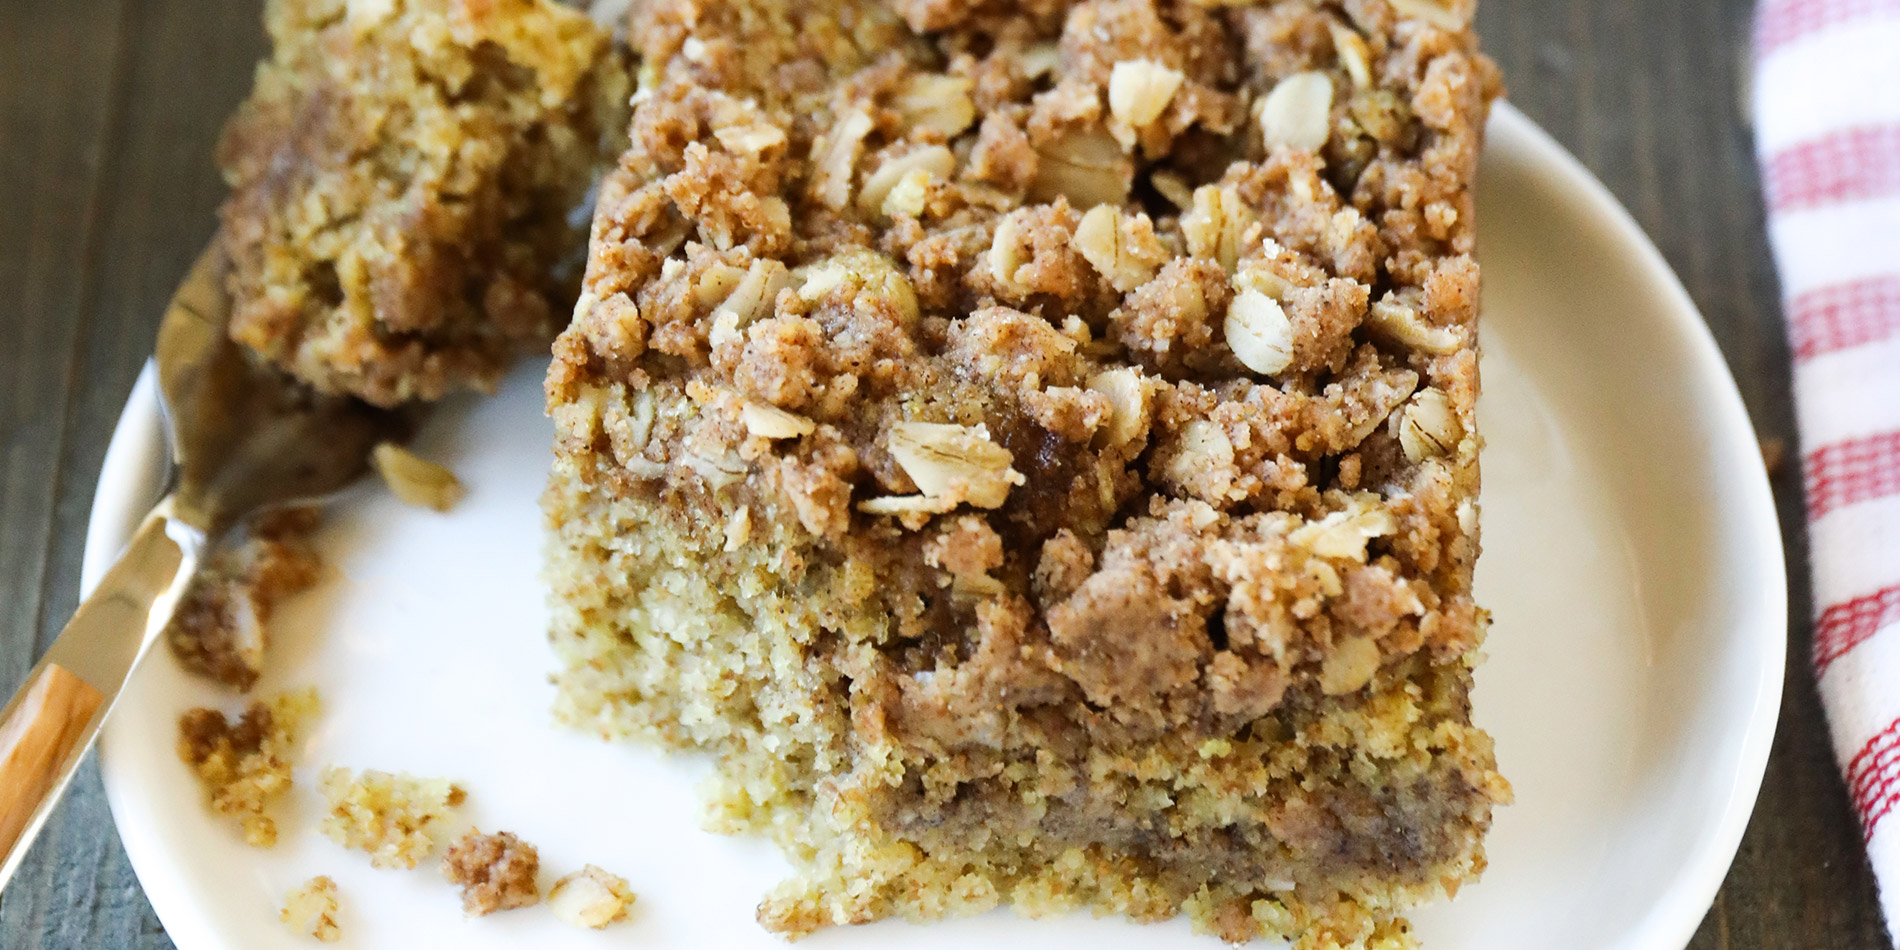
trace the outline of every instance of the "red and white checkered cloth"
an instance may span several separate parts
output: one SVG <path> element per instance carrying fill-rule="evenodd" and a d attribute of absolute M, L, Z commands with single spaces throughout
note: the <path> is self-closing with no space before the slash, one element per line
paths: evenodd
<path fill-rule="evenodd" d="M 1816 609 L 1813 660 L 1837 753 L 1877 877 L 1890 932 L 1900 930 L 1900 0 L 1763 0 L 1756 21 L 1753 109 L 1774 250 L 1779 267 L 1793 359 Z"/>

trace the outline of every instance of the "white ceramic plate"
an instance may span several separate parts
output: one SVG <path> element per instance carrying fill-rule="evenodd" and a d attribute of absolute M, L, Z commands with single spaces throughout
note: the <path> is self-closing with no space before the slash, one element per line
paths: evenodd
<path fill-rule="evenodd" d="M 1600 185 L 1524 116 L 1505 106 L 1495 115 L 1480 184 L 1485 281 L 1484 542 L 1477 586 L 1496 619 L 1474 701 L 1518 800 L 1497 813 L 1484 882 L 1414 917 L 1428 949 L 1682 948 L 1708 907 L 1734 853 L 1758 789 L 1775 721 L 1784 659 L 1785 585 L 1776 521 L 1752 431 L 1724 364 L 1692 305 L 1655 250 Z M 704 763 L 568 733 L 550 725 L 537 496 L 544 479 L 551 431 L 542 414 L 538 365 L 511 376 L 497 398 L 450 403 L 419 440 L 422 454 L 448 462 L 471 490 L 450 516 L 404 507 L 371 485 L 340 502 L 320 539 L 332 576 L 281 613 L 264 691 L 318 685 L 327 710 L 311 736 L 277 848 L 255 851 L 206 810 L 174 751 L 176 715 L 189 706 L 231 700 L 184 675 L 161 648 L 139 673 L 105 736 L 105 778 L 112 808 L 134 866 L 167 930 L 183 950 L 245 950 L 309 946 L 275 919 L 284 891 L 316 873 L 339 881 L 346 947 L 781 947 L 752 921 L 755 902 L 784 869 L 769 845 L 698 831 L 693 790 Z M 548 878 L 591 862 L 626 875 L 641 896 L 632 921 L 598 933 L 571 930 L 540 907 L 469 921 L 435 870 L 376 871 L 314 830 L 313 773 L 328 763 L 451 777 L 470 789 L 467 817 L 485 830 L 508 829 L 539 845 Z M 801 947 L 970 947 L 1217 947 L 1180 922 L 1148 927 L 1083 915 L 1029 922 L 1003 912 L 925 927 L 895 922 L 823 932 Z M 162 468 L 158 415 L 149 378 L 133 393 L 108 453 L 87 542 L 85 584 L 96 580 L 153 494 Z"/>

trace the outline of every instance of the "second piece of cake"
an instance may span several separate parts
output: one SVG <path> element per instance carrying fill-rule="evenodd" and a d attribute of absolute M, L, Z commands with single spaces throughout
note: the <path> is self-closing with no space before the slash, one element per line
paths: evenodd
<path fill-rule="evenodd" d="M 513 358 L 543 345 L 566 322 L 583 234 L 569 219 L 600 166 L 622 147 L 628 73 L 608 34 L 581 12 L 552 0 L 272 0 L 265 9 L 274 55 L 259 66 L 255 90 L 225 131 L 218 158 L 234 191 L 222 210 L 222 240 L 231 260 L 232 336 L 269 360 L 323 391 L 347 393 L 385 406 L 493 383 Z M 558 274 L 563 257 L 575 259 L 565 280 Z"/>

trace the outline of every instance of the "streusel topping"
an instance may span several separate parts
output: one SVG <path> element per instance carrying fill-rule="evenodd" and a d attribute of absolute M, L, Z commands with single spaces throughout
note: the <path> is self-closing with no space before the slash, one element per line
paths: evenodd
<path fill-rule="evenodd" d="M 583 302 L 548 383 L 568 451 L 599 444 L 635 480 L 695 491 L 727 489 L 787 512 L 844 557 L 915 564 L 868 595 L 900 628 L 866 676 L 898 683 L 897 722 L 986 698 L 914 676 L 980 658 L 975 642 L 944 644 L 938 619 L 975 632 L 985 617 L 1029 632 L 993 690 L 1026 701 L 1069 690 L 1104 712 L 1082 716 L 1088 731 L 1130 740 L 1189 725 L 1219 733 L 1272 707 L 1290 679 L 1315 676 L 1338 654 L 1453 658 L 1478 640 L 1468 574 L 1476 547 L 1455 511 L 1476 443 L 1461 450 L 1475 389 L 1476 268 L 1470 256 L 1476 123 L 1497 79 L 1464 35 L 1397 18 L 1382 0 L 1331 7 L 1286 3 L 1220 9 L 1120 0 L 1006 13 L 978 5 L 876 5 L 674 2 L 639 4 L 634 31 L 645 63 L 631 149 L 602 191 Z M 972 524 L 1002 540 L 979 594 L 942 580 L 971 577 L 924 560 Z M 697 407 L 692 417 L 639 423 L 642 392 L 680 392 Z M 1364 544 L 1315 550 L 1302 528 L 1356 518 Z M 1317 122 L 1323 138 L 1292 148 L 1282 127 Z M 1152 643 L 1117 631 L 1150 622 L 1176 633 Z M 1078 575 L 1075 583 L 1037 586 L 1037 573 Z"/>

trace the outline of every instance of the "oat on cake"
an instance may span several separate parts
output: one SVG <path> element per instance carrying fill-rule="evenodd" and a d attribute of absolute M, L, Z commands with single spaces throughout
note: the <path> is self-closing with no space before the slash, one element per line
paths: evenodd
<path fill-rule="evenodd" d="M 629 70 L 609 35 L 579 10 L 546 0 L 269 0 L 265 17 L 275 50 L 258 68 L 254 92 L 227 127 L 218 158 L 234 191 L 222 210 L 222 240 L 230 256 L 231 333 L 240 342 L 323 391 L 349 393 L 384 406 L 492 384 L 511 358 L 544 345 L 565 321 L 574 293 L 559 272 L 564 259 L 576 264 L 586 234 L 570 218 L 599 168 L 623 147 Z"/>
<path fill-rule="evenodd" d="M 1510 795 L 1467 699 L 1486 619 L 1470 596 L 1477 541 L 1477 299 L 1471 186 L 1496 77 L 1468 29 L 1470 6 L 1377 0 L 1206 5 L 1168 0 L 999 3 L 922 0 L 635 0 L 630 31 L 643 58 L 629 150 L 602 187 L 576 321 L 559 339 L 546 390 L 558 437 L 547 497 L 561 716 L 577 726 L 711 752 L 718 761 L 713 824 L 774 836 L 798 870 L 758 908 L 763 925 L 788 934 L 891 916 L 926 919 L 1011 904 L 1026 914 L 1090 907 L 1151 921 L 1185 911 L 1221 937 L 1297 936 L 1309 947 L 1407 944 L 1401 913 L 1476 878 L 1492 808 Z"/>

